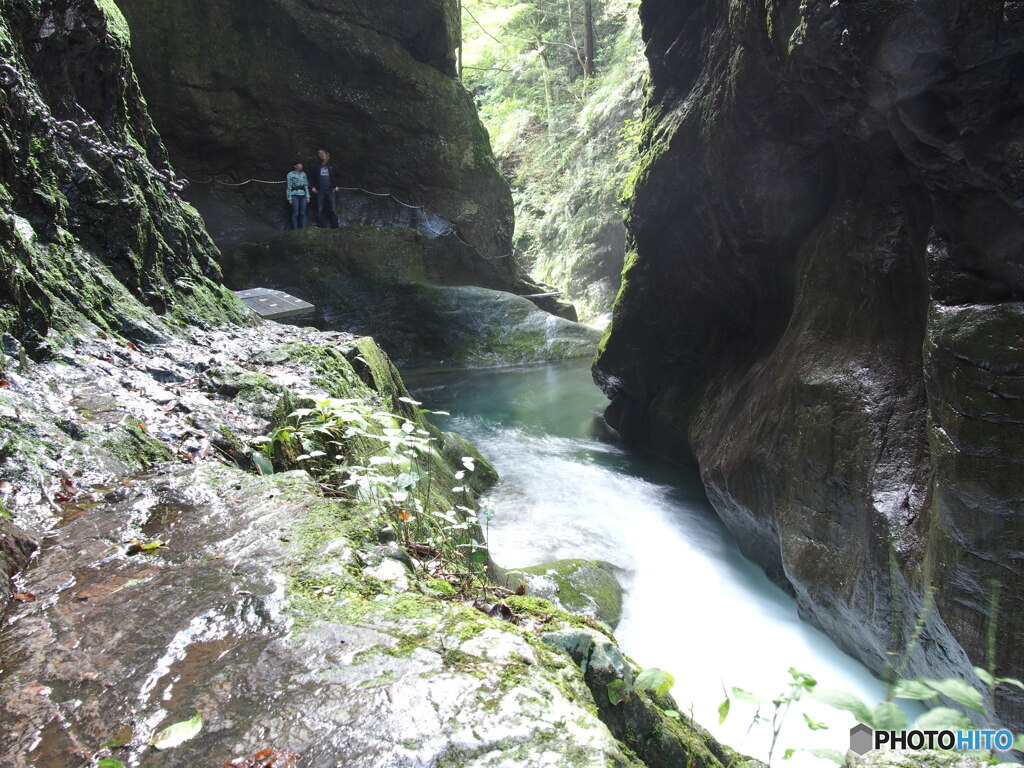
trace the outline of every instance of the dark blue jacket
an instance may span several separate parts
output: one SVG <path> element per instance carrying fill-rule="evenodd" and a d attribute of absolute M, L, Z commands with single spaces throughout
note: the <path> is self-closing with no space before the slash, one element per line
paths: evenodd
<path fill-rule="evenodd" d="M 322 164 L 317 160 L 312 165 L 308 174 L 310 186 L 319 190 L 320 180 L 320 176 Z M 341 182 L 340 175 L 336 165 L 333 161 L 328 160 L 326 164 L 330 175 L 330 181 L 329 186 L 332 190 L 336 187 L 341 187 Z"/>

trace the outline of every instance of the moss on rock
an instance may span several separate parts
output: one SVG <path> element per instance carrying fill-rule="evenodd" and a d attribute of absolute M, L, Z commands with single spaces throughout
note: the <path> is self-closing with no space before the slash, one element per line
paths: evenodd
<path fill-rule="evenodd" d="M 525 581 L 528 593 L 549 600 L 568 612 L 589 616 L 614 628 L 621 619 L 622 601 L 622 588 L 615 575 L 617 567 L 604 561 L 590 561 L 579 559 L 566 559 L 508 571 L 505 580 L 511 585 L 519 579 Z"/>

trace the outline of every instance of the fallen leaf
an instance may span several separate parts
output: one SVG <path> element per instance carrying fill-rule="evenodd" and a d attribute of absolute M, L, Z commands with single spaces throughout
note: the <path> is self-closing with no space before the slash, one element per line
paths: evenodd
<path fill-rule="evenodd" d="M 131 726 L 123 725 L 116 732 L 113 737 L 101 746 L 105 749 L 112 749 L 122 747 L 130 743 L 134 737 L 134 731 Z"/>
<path fill-rule="evenodd" d="M 202 730 L 203 722 L 201 713 L 197 711 L 194 717 L 174 724 L 158 732 L 150 741 L 151 745 L 160 750 L 167 750 L 178 746 L 195 737 Z"/>
<path fill-rule="evenodd" d="M 129 580 L 123 584 L 114 589 L 110 594 L 114 594 L 126 588 L 147 582 L 153 577 L 149 576 L 146 576 L 144 577 L 134 578 Z"/>
<path fill-rule="evenodd" d="M 409 522 L 413 516 L 408 512 L 403 510 L 399 512 L 398 516 L 402 522 Z"/>
<path fill-rule="evenodd" d="M 128 549 L 126 554 L 131 555 L 142 553 L 150 554 L 162 549 L 167 549 L 166 544 L 160 540 L 154 540 L 147 542 L 140 540 L 132 540 Z"/>
<path fill-rule="evenodd" d="M 8 387 L 10 386 L 10 382 L 6 380 L 0 380 L 0 387 Z"/>
<path fill-rule="evenodd" d="M 227 768 L 297 768 L 299 755 L 293 751 L 272 749 L 267 748 L 259 751 L 248 757 L 229 761 L 223 765 Z"/>
<path fill-rule="evenodd" d="M 515 594 L 520 596 L 525 595 L 527 590 L 527 586 L 525 581 L 520 581 L 515 591 Z"/>
<path fill-rule="evenodd" d="M 37 599 L 36 595 L 30 592 L 17 592 L 12 595 L 12 597 L 15 601 L 25 603 L 34 601 Z"/>

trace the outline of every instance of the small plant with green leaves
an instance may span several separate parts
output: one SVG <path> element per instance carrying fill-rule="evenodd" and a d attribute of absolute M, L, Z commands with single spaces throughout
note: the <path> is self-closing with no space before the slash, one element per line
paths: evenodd
<path fill-rule="evenodd" d="M 254 442 L 263 460 L 303 466 L 328 492 L 347 498 L 374 510 L 393 527 L 402 542 L 432 577 L 456 577 L 467 585 L 483 580 L 488 560 L 486 544 L 481 541 L 480 522 L 465 477 L 476 469 L 474 457 L 462 457 L 462 467 L 453 472 L 437 449 L 429 432 L 417 423 L 381 409 L 362 399 L 312 399 L 309 405 L 292 411 L 286 424 Z M 292 458 L 286 460 L 279 457 L 285 447 Z M 421 404 L 408 398 L 401 398 L 414 406 Z"/>

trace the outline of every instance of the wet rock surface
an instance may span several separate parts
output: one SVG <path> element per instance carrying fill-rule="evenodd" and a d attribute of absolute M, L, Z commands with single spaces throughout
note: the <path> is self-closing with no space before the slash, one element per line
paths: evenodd
<path fill-rule="evenodd" d="M 1023 240 L 1020 65 L 1024 44 L 1024 20 L 1010 6 L 955 3 L 775 3 L 765 7 L 721 0 L 684 4 L 644 0 L 641 10 L 652 73 L 652 96 L 645 115 L 645 159 L 636 183 L 629 228 L 634 249 L 595 374 L 613 401 L 607 418 L 625 437 L 699 464 L 709 496 L 746 553 L 797 596 L 803 614 L 875 670 L 973 679 L 971 664 L 988 667 L 987 627 L 995 626 L 997 673 L 1021 674 L 1024 457 L 1018 389 L 1023 365 L 1020 317 L 1024 289 L 1020 244 Z M 1001 687 L 994 718 L 1019 729 L 1024 721 L 1024 701 L 1017 690 Z M 925 628 L 919 642 L 911 642 L 919 619 Z M 992 581 L 1001 585 L 994 615 Z"/>
<path fill-rule="evenodd" d="M 61 767 L 98 753 L 101 745 L 129 728 L 134 736 L 114 754 L 133 765 L 187 766 L 221 762 L 269 748 L 298 752 L 305 765 L 387 766 L 448 764 L 497 765 L 634 765 L 586 703 L 589 697 L 571 663 L 469 606 L 436 603 L 366 568 L 366 583 L 376 594 L 323 593 L 309 598 L 339 611 L 334 620 L 295 627 L 306 618 L 288 607 L 302 520 L 333 503 L 319 498 L 304 472 L 261 479 L 213 465 L 161 468 L 130 489 L 124 502 L 98 504 L 89 514 L 62 526 L 48 543 L 44 561 L 24 578 L 39 599 L 12 612 L 0 640 L 0 651 L 8 661 L 2 675 L 5 765 Z M 204 728 L 197 738 L 164 754 L 146 745 L 154 729 L 191 717 L 196 710 L 204 715 Z M 152 554 L 129 555 L 124 542 L 139 536 L 162 538 L 167 547 Z M 339 546 L 317 564 L 352 571 Z"/>
<path fill-rule="evenodd" d="M 449 586 L 440 600 L 413 572 L 403 547 L 379 543 L 375 515 L 344 500 L 326 499 L 304 471 L 263 478 L 244 470 L 249 439 L 265 432 L 288 391 L 368 393 L 397 411 L 405 388 L 371 340 L 268 324 L 255 328 L 193 332 L 175 343 L 144 349 L 120 339 L 97 337 L 64 350 L 60 359 L 14 375 L 0 394 L 0 408 L 17 415 L 21 430 L 9 432 L 23 447 L 3 463 L 5 502 L 21 524 L 39 531 L 43 549 L 15 583 L 29 601 L 9 604 L 0 641 L 4 765 L 62 767 L 95 756 L 111 737 L 130 736 L 116 757 L 135 765 L 194 765 L 198 761 L 222 762 L 267 748 L 295 751 L 310 765 L 522 764 L 638 765 L 598 720 L 588 692 L 571 663 L 540 645 L 531 633 L 452 599 Z M 172 751 L 159 753 L 147 745 L 155 729 L 191 717 L 196 710 L 204 714 L 200 737 Z M 363 366 L 358 376 L 344 354 Z"/>
<path fill-rule="evenodd" d="M 42 547 L 14 582 L 25 601 L 7 601 L 0 639 L 0 755 L 10 767 L 59 768 L 111 755 L 128 765 L 187 766 L 241 759 L 269 748 L 301 757 L 301 765 L 668 766 L 671 762 L 640 758 L 602 720 L 604 688 L 593 688 L 569 656 L 539 639 L 539 634 L 598 625 L 535 596 L 490 597 L 487 603 L 462 597 L 452 582 L 429 575 L 436 551 L 405 545 L 373 506 L 329 494 L 304 471 L 255 475 L 251 441 L 277 423 L 300 394 L 363 398 L 424 425 L 387 356 L 369 339 L 267 323 L 256 327 L 182 331 L 165 344 L 146 347 L 107 335 L 83 338 L 50 361 L 13 374 L 0 396 L 5 431 L 18 446 L 0 466 L 5 504 L 19 525 L 34 531 Z M 457 468 L 474 455 L 479 477 L 465 482 L 483 491 L 496 477 L 466 440 L 433 430 L 441 454 Z M 201 713 L 203 728 L 193 739 L 163 752 L 149 745 L 155 732 Z M 661 708 L 646 703 L 645 735 L 668 729 Z M 604 634 L 595 632 L 608 654 L 619 654 Z M 709 754 L 704 735 L 693 748 Z"/>
<path fill-rule="evenodd" d="M 601 333 L 552 313 L 559 308 L 546 305 L 543 310 L 526 298 L 507 292 L 514 289 L 527 295 L 544 289 L 524 282 L 514 286 L 494 278 L 473 286 L 481 256 L 471 253 L 455 259 L 445 245 L 414 230 L 378 227 L 355 227 L 336 230 L 307 229 L 273 240 L 238 248 L 224 255 L 222 262 L 227 283 L 238 290 L 261 285 L 276 288 L 305 298 L 317 305 L 317 313 L 301 320 L 325 328 L 343 328 L 375 337 L 400 365 L 496 365 L 584 357 L 594 354 Z"/>

